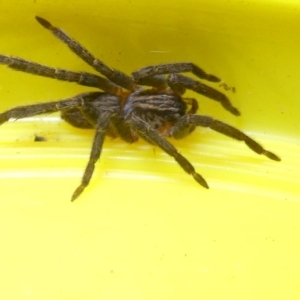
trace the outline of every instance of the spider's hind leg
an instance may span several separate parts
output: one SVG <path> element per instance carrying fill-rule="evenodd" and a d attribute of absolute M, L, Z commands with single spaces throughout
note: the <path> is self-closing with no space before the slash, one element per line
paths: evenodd
<path fill-rule="evenodd" d="M 249 148 L 258 154 L 261 154 L 266 156 L 270 159 L 277 161 L 281 160 L 277 155 L 265 149 L 258 143 L 247 135 L 241 131 L 229 125 L 217 120 L 213 119 L 212 117 L 200 115 L 196 115 L 190 114 L 192 115 L 185 115 L 176 123 L 171 132 L 172 136 L 177 139 L 182 138 L 182 132 L 189 126 L 194 125 L 204 127 L 208 127 L 222 134 L 240 141 L 244 141 Z"/>
<path fill-rule="evenodd" d="M 174 146 L 161 134 L 154 129 L 147 123 L 143 120 L 133 114 L 132 114 L 127 117 L 127 121 L 130 126 L 143 138 L 152 144 L 156 145 L 176 160 L 178 164 L 182 167 L 184 171 L 193 176 L 194 179 L 201 185 L 206 188 L 209 188 L 208 184 L 202 176 L 196 172 L 193 166 L 184 156 L 180 154 Z"/>

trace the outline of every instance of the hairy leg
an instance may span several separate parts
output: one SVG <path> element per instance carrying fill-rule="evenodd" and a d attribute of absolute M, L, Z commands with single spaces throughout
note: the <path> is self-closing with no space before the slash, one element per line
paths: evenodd
<path fill-rule="evenodd" d="M 111 93 L 117 93 L 121 88 L 110 81 L 104 78 L 90 73 L 82 72 L 74 72 L 67 70 L 58 68 L 54 68 L 26 60 L 22 59 L 22 58 L 3 55 L 0 54 L 0 64 L 3 64 L 15 70 L 24 72 L 40 76 L 57 79 L 62 81 L 75 82 L 81 85 L 86 86 L 98 88 L 106 92 Z"/>
<path fill-rule="evenodd" d="M 97 92 L 92 92 L 90 93 L 84 93 L 74 97 L 65 99 L 63 100 L 47 102 L 30 105 L 19 106 L 6 111 L 0 114 L 0 125 L 12 118 L 15 119 L 19 119 L 23 118 L 30 117 L 42 114 L 47 114 L 79 107 L 81 106 L 83 101 L 89 100 L 93 100 L 94 98 L 98 97 L 104 93 Z"/>
<path fill-rule="evenodd" d="M 270 159 L 277 161 L 282 160 L 278 156 L 271 152 L 265 149 L 258 143 L 254 140 L 241 131 L 229 125 L 217 120 L 213 119 L 212 117 L 199 115 L 185 115 L 178 121 L 171 131 L 171 135 L 175 138 L 181 138 L 184 131 L 191 125 L 195 125 L 203 127 L 208 127 L 218 132 L 233 138 L 240 141 L 244 141 L 248 147 L 258 154 L 261 154 L 266 156 Z"/>
<path fill-rule="evenodd" d="M 145 78 L 150 77 L 155 75 L 168 74 L 186 72 L 191 72 L 198 77 L 205 80 L 213 82 L 220 82 L 220 79 L 214 75 L 206 73 L 205 71 L 196 65 L 190 62 L 184 62 L 182 63 L 175 63 L 163 64 L 145 67 L 133 72 L 132 75 L 135 81 L 135 82 L 140 83 Z"/>
<path fill-rule="evenodd" d="M 112 82 L 126 89 L 131 90 L 136 90 L 136 85 L 131 78 L 131 77 L 120 71 L 115 70 L 107 66 L 101 61 L 96 58 L 85 48 L 78 42 L 69 36 L 62 30 L 58 28 L 53 26 L 46 20 L 42 18 L 37 16 L 36 19 L 43 27 L 49 30 L 59 39 L 63 42 L 76 54 L 83 60 L 97 71 L 108 78 Z"/>
<path fill-rule="evenodd" d="M 100 158 L 101 152 L 103 146 L 103 142 L 105 137 L 106 130 L 110 120 L 112 113 L 111 111 L 104 111 L 99 114 L 99 117 L 96 126 L 96 131 L 93 142 L 88 163 L 85 169 L 84 175 L 83 175 L 81 183 L 74 192 L 72 196 L 71 201 L 73 201 L 77 199 L 88 185 L 92 177 L 95 168 L 95 164 L 98 160 Z"/>
<path fill-rule="evenodd" d="M 180 74 L 171 74 L 168 78 L 168 82 L 170 83 L 171 87 L 173 86 L 177 88 L 177 89 L 182 88 L 184 88 L 192 90 L 204 96 L 216 101 L 220 102 L 223 107 L 228 111 L 237 116 L 239 116 L 240 112 L 234 107 L 232 105 L 226 95 L 213 88 L 193 79 L 182 75 Z"/>
<path fill-rule="evenodd" d="M 206 188 L 209 188 L 205 180 L 201 175 L 197 173 L 192 165 L 185 157 L 180 154 L 174 146 L 170 143 L 158 132 L 152 128 L 144 121 L 138 117 L 131 113 L 126 120 L 133 129 L 142 137 L 153 144 L 157 145 L 159 147 L 176 160 L 178 164 L 182 167 L 184 171 L 193 176 L 194 179 L 201 185 Z"/>

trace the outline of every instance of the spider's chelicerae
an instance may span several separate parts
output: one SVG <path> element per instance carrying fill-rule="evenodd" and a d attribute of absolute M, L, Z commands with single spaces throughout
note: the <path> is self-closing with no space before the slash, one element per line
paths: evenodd
<path fill-rule="evenodd" d="M 165 137 L 183 138 L 192 132 L 196 126 L 209 127 L 216 131 L 240 141 L 244 141 L 255 153 L 262 154 L 275 161 L 280 161 L 279 157 L 273 153 L 264 149 L 261 145 L 239 130 L 209 116 L 196 115 L 198 104 L 195 99 L 182 97 L 186 89 L 192 90 L 220 103 L 226 110 L 237 116 L 241 113 L 231 104 L 227 96 L 213 88 L 179 73 L 191 72 L 199 78 L 211 82 L 220 82 L 220 78 L 207 73 L 196 65 L 191 62 L 163 64 L 145 67 L 134 72 L 129 76 L 120 71 L 110 68 L 93 56 L 90 52 L 60 29 L 53 26 L 43 18 L 36 17 L 37 21 L 63 42 L 77 55 L 104 77 L 84 72 L 75 72 L 46 66 L 16 57 L 0 55 L 0 63 L 16 70 L 65 81 L 75 82 L 81 85 L 97 88 L 102 91 L 84 93 L 67 99 L 56 101 L 16 107 L 0 114 L 0 125 L 12 118 L 17 119 L 60 111 L 63 119 L 75 127 L 90 129 L 95 128 L 95 134 L 89 159 L 81 183 L 72 195 L 72 201 L 78 197 L 89 183 L 95 168 L 95 163 L 99 159 L 105 136 L 118 137 L 129 143 L 136 142 L 139 136 L 150 143 L 158 146 L 176 160 L 178 164 L 202 186 L 208 189 L 208 185 L 203 177 L 197 173 L 192 165 Z M 225 89 L 229 89 L 224 83 Z"/>

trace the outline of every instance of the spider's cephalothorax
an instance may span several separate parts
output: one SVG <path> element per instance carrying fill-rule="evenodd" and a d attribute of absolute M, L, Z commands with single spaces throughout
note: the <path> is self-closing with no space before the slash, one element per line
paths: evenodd
<path fill-rule="evenodd" d="M 89 160 L 80 185 L 73 194 L 72 201 L 78 197 L 89 183 L 95 167 L 95 162 L 99 159 L 105 135 L 120 137 L 127 142 L 131 143 L 141 137 L 150 143 L 158 146 L 177 161 L 179 165 L 201 185 L 208 188 L 208 184 L 201 175 L 197 173 L 191 163 L 183 156 L 177 150 L 165 137 L 183 138 L 192 132 L 196 126 L 209 127 L 216 131 L 238 140 L 243 141 L 256 153 L 265 155 L 272 160 L 280 161 L 280 158 L 271 152 L 266 150 L 254 140 L 239 130 L 211 117 L 202 115 L 196 115 L 198 104 L 195 99 L 183 97 L 186 89 L 192 90 L 220 103 L 226 110 L 237 116 L 241 113 L 232 105 L 226 95 L 213 88 L 179 73 L 191 72 L 200 79 L 212 82 L 220 82 L 219 78 L 206 72 L 191 62 L 164 64 L 146 67 L 133 72 L 131 76 L 110 68 L 101 61 L 95 58 L 90 52 L 60 29 L 53 26 L 43 18 L 36 17 L 37 21 L 63 42 L 76 54 L 104 77 L 84 72 L 75 72 L 46 66 L 16 57 L 0 55 L 0 63 L 4 64 L 13 69 L 37 75 L 73 82 L 86 86 L 99 88 L 102 92 L 88 92 L 63 100 L 16 107 L 0 114 L 0 125 L 12 118 L 17 119 L 48 113 L 60 111 L 62 118 L 75 127 L 84 128 L 95 128 L 95 134 Z M 224 83 L 220 83 L 227 91 L 229 87 Z"/>

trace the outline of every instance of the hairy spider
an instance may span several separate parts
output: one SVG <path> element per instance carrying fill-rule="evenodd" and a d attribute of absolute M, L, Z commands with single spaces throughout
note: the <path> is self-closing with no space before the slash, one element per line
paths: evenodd
<path fill-rule="evenodd" d="M 16 107 L 6 111 L 0 114 L 0 125 L 12 118 L 17 119 L 61 111 L 61 118 L 77 128 L 95 128 L 95 134 L 89 159 L 81 183 L 74 192 L 71 199 L 73 201 L 81 194 L 90 181 L 97 161 L 100 156 L 105 136 L 118 137 L 129 143 L 137 141 L 139 137 L 159 147 L 176 160 L 178 164 L 202 186 L 208 189 L 208 185 L 203 177 L 197 173 L 192 165 L 165 137 L 183 138 L 192 132 L 196 126 L 209 127 L 216 131 L 240 141 L 244 141 L 255 153 L 262 154 L 275 161 L 280 161 L 279 157 L 273 153 L 264 149 L 261 145 L 239 130 L 209 116 L 196 115 L 198 104 L 195 99 L 182 97 L 186 89 L 192 90 L 220 103 L 226 110 L 237 116 L 241 113 L 232 105 L 226 95 L 200 82 L 178 73 L 190 72 L 199 78 L 212 82 L 220 82 L 220 78 L 207 73 L 196 65 L 190 62 L 164 64 L 145 67 L 134 72 L 129 76 L 122 72 L 109 67 L 95 57 L 79 43 L 70 37 L 62 30 L 53 26 L 43 18 L 36 17 L 37 21 L 63 42 L 78 56 L 97 71 L 104 77 L 84 72 L 76 72 L 50 67 L 16 57 L 0 55 L 0 63 L 16 70 L 65 81 L 74 82 L 84 86 L 99 88 L 101 92 L 90 92 L 81 94 L 74 97 L 62 100 Z M 230 88 L 226 84 L 221 83 L 226 90 Z M 141 86 L 148 86 L 152 88 L 145 88 Z"/>

